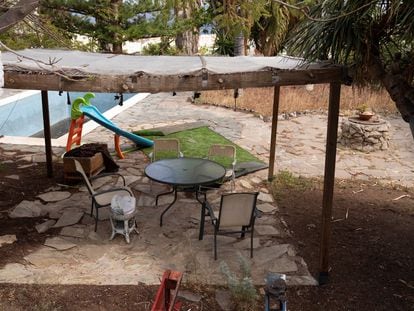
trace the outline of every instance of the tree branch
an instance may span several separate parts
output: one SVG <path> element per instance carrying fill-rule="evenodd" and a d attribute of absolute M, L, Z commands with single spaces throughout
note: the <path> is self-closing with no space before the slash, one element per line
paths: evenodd
<path fill-rule="evenodd" d="M 40 68 L 52 74 L 54 74 L 70 81 L 86 81 L 87 79 L 88 78 L 76 79 L 75 79 L 66 74 L 62 68 L 58 68 L 54 65 L 61 61 L 61 59 L 53 58 L 49 58 L 49 62 L 45 62 L 41 60 L 32 58 L 32 57 L 25 56 L 17 52 L 10 48 L 0 41 L 0 47 L 14 54 L 20 59 L 26 59 L 32 61 Z"/>
<path fill-rule="evenodd" d="M 307 18 L 312 21 L 319 22 L 328 22 L 336 20 L 353 14 L 364 8 L 369 6 L 377 2 L 378 2 L 378 0 L 374 0 L 361 6 L 356 9 L 346 13 L 335 16 L 330 18 L 322 19 L 313 17 L 307 13 L 305 9 L 292 4 L 287 3 L 281 0 L 272 0 L 272 1 L 289 8 L 294 9 L 299 11 Z"/>
<path fill-rule="evenodd" d="M 39 0 L 19 0 L 14 6 L 9 8 L 9 10 L 0 16 L 0 33 L 5 31 L 20 21 L 26 16 L 32 12 L 39 4 Z"/>

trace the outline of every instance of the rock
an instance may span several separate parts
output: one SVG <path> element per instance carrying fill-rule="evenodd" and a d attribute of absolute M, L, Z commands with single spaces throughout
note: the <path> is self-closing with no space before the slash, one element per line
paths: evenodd
<path fill-rule="evenodd" d="M 21 202 L 9 213 L 9 218 L 22 218 L 26 217 L 30 218 L 42 216 L 44 215 L 41 207 L 41 203 L 38 201 L 27 201 L 25 200 Z"/>
<path fill-rule="evenodd" d="M 86 228 L 82 227 L 68 226 L 70 227 L 65 227 L 60 231 L 60 235 L 65 236 L 79 238 L 85 238 L 85 229 Z"/>
<path fill-rule="evenodd" d="M 101 237 L 98 233 L 94 231 L 90 231 L 87 238 L 90 240 L 94 241 L 98 241 L 100 242 L 104 240 L 105 239 Z"/>
<path fill-rule="evenodd" d="M 256 251 L 254 256 L 253 261 L 257 264 L 261 265 L 267 262 L 276 260 L 278 258 L 288 253 L 289 250 L 292 246 L 289 244 L 280 244 L 271 246 L 263 248 L 262 248 Z"/>
<path fill-rule="evenodd" d="M 79 222 L 82 217 L 84 213 L 74 210 L 70 210 L 68 211 L 64 211 L 64 212 L 57 222 L 53 227 L 58 228 L 56 227 L 61 227 L 73 225 Z"/>
<path fill-rule="evenodd" d="M 49 220 L 47 221 L 42 223 L 35 226 L 36 229 L 38 233 L 43 233 L 45 232 L 53 226 L 56 222 L 55 220 Z"/>
<path fill-rule="evenodd" d="M 56 249 L 49 247 L 44 247 L 24 257 L 27 262 L 39 269 L 46 271 L 52 267 L 58 267 L 64 265 L 75 265 L 79 264 L 79 260 L 76 259 L 72 256 L 68 256 L 65 252 L 57 251 Z M 36 279 L 37 281 L 41 275 L 37 275 Z"/>
<path fill-rule="evenodd" d="M 137 206 L 150 206 L 154 207 L 155 205 L 155 198 L 152 197 L 144 194 L 141 194 L 138 199 L 137 202 Z"/>
<path fill-rule="evenodd" d="M 258 225 L 254 227 L 254 228 L 259 235 L 263 235 L 274 236 L 280 235 L 280 231 L 274 227 L 270 225 Z"/>
<path fill-rule="evenodd" d="M 200 295 L 194 293 L 187 290 L 181 290 L 178 292 L 178 296 L 188 301 L 195 302 L 200 302 L 202 298 Z"/>
<path fill-rule="evenodd" d="M 304 276 L 287 276 L 287 278 L 286 282 L 288 286 L 315 286 L 319 285 L 317 280 L 310 275 L 306 275 Z"/>
<path fill-rule="evenodd" d="M 250 180 L 252 183 L 257 184 L 261 183 L 262 181 L 260 178 L 256 177 L 252 177 Z"/>
<path fill-rule="evenodd" d="M 253 187 L 248 181 L 244 180 L 240 180 L 239 182 L 241 185 L 243 187 L 247 189 L 252 189 Z"/>
<path fill-rule="evenodd" d="M 51 211 L 50 213 L 49 211 L 48 217 L 52 219 L 58 219 L 62 216 L 63 212 L 64 211 Z"/>
<path fill-rule="evenodd" d="M 39 195 L 38 196 L 40 199 L 46 202 L 54 202 L 63 200 L 69 198 L 71 195 L 71 193 L 66 191 L 54 191 L 50 192 Z"/>
<path fill-rule="evenodd" d="M 277 211 L 278 211 L 278 207 L 268 203 L 263 203 L 265 204 L 259 204 L 257 205 L 257 209 L 258 209 L 264 213 L 268 213 L 272 214 Z"/>
<path fill-rule="evenodd" d="M 129 166 L 129 167 L 126 168 L 126 171 L 133 176 L 136 176 L 138 180 L 139 177 L 137 177 L 142 175 L 142 171 L 139 170 L 135 168 Z"/>
<path fill-rule="evenodd" d="M 1 236 L 0 237 L 0 247 L 4 245 L 2 244 L 11 244 L 18 240 L 17 239 L 15 235 L 3 235 Z"/>
<path fill-rule="evenodd" d="M 215 295 L 216 302 L 217 302 L 223 311 L 229 311 L 233 310 L 232 305 L 231 299 L 231 295 L 229 291 L 221 290 L 216 290 Z"/>
<path fill-rule="evenodd" d="M 140 177 L 138 176 L 134 176 L 128 175 L 123 177 L 125 177 L 126 186 L 128 186 L 133 183 L 140 179 Z"/>
<path fill-rule="evenodd" d="M 258 196 L 258 200 L 265 202 L 272 203 L 273 201 L 273 196 L 271 194 L 260 192 Z"/>
<path fill-rule="evenodd" d="M 238 249 L 250 249 L 251 242 L 250 237 L 248 237 L 238 242 L 233 244 L 233 248 L 234 247 Z M 253 249 L 259 248 L 260 246 L 260 239 L 258 238 L 253 238 Z"/>
<path fill-rule="evenodd" d="M 291 272 L 295 272 L 299 269 L 296 263 L 293 258 L 287 256 L 283 256 L 283 257 L 276 259 L 271 262 L 271 266 L 267 269 L 272 272 L 282 273 Z"/>
<path fill-rule="evenodd" d="M 34 166 L 38 166 L 37 165 L 36 163 L 32 163 L 30 164 L 20 165 L 16 168 L 21 169 L 23 169 Z"/>
<path fill-rule="evenodd" d="M 66 240 L 62 238 L 58 237 L 52 237 L 54 238 L 49 238 L 45 241 L 44 245 L 55 249 L 61 251 L 70 249 L 77 246 L 77 245 Z"/>

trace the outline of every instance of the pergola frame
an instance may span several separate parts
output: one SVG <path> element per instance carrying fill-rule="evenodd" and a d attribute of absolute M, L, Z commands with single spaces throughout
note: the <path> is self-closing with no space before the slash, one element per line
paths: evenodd
<path fill-rule="evenodd" d="M 194 73 L 170 75 L 150 74 L 140 71 L 136 71 L 132 74 L 83 74 L 76 70 L 71 74 L 72 70 L 55 70 L 45 69 L 40 65 L 38 70 L 20 68 L 16 69 L 15 62 L 4 62 L 4 74 L 5 88 L 41 90 L 43 115 L 47 172 L 49 177 L 53 177 L 52 164 L 52 154 L 48 98 L 47 91 L 74 91 L 132 93 L 139 92 L 168 92 L 218 90 L 241 88 L 274 87 L 274 97 L 269 161 L 268 180 L 272 180 L 275 168 L 276 140 L 280 92 L 280 87 L 285 86 L 330 83 L 324 180 L 322 207 L 322 219 L 320 249 L 319 284 L 323 284 L 328 281 L 329 273 L 329 247 L 331 232 L 331 222 L 335 172 L 337 132 L 339 113 L 341 84 L 347 84 L 349 79 L 345 68 L 341 66 L 321 64 L 321 65 L 279 69 L 275 68 L 267 68 L 255 71 L 244 71 L 242 67 L 238 72 L 220 73 L 207 71 L 204 57 L 200 57 L 204 67 L 199 71 Z M 151 62 L 150 55 L 147 60 Z"/>

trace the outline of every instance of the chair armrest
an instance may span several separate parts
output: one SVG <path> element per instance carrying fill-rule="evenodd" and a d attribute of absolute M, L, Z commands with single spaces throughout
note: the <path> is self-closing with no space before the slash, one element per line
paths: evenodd
<path fill-rule="evenodd" d="M 126 186 L 126 183 L 125 178 L 122 174 L 118 173 L 104 173 L 102 174 L 101 174 L 94 176 L 90 178 L 91 181 L 97 179 L 109 176 L 114 176 L 116 175 L 122 178 L 123 182 L 123 185 Z"/>
<path fill-rule="evenodd" d="M 127 188 L 117 187 L 119 188 L 112 188 L 110 189 L 97 192 L 91 196 L 93 197 L 106 193 L 121 191 L 124 191 L 129 193 L 131 197 L 132 195 L 133 197 L 133 194 L 131 190 Z"/>

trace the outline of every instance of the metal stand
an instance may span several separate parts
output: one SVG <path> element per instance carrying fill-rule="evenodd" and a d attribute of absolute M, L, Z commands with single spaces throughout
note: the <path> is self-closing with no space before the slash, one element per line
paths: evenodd
<path fill-rule="evenodd" d="M 265 296 L 265 311 L 274 311 L 278 310 L 283 311 L 287 311 L 287 301 L 285 293 L 286 291 L 286 275 L 282 274 L 275 273 L 269 272 L 266 277 Z M 278 305 L 278 309 L 271 309 L 272 299 L 276 301 L 272 303 Z"/>
<path fill-rule="evenodd" d="M 110 216 L 110 220 L 112 229 L 112 233 L 110 239 L 111 241 L 115 236 L 117 234 L 123 234 L 128 244 L 130 243 L 130 233 L 134 231 L 138 234 L 139 234 L 139 232 L 136 225 L 136 221 L 135 217 L 136 213 L 135 211 L 132 213 L 128 215 L 115 215 L 111 210 Z"/>

